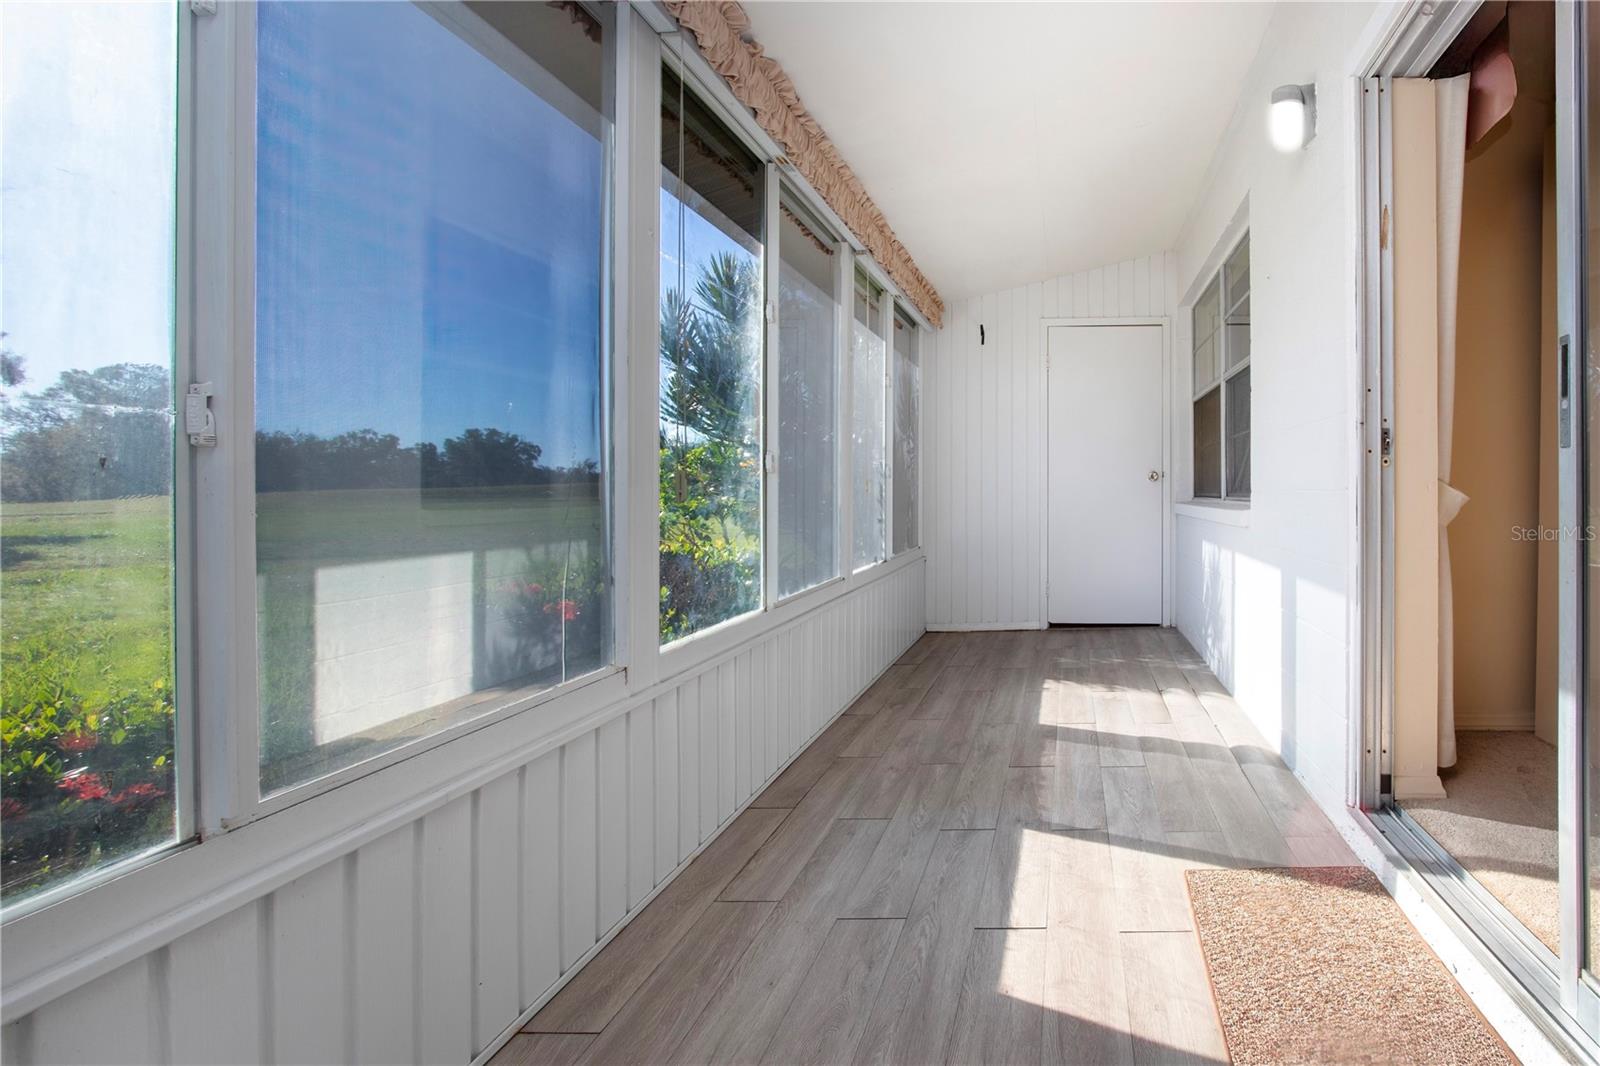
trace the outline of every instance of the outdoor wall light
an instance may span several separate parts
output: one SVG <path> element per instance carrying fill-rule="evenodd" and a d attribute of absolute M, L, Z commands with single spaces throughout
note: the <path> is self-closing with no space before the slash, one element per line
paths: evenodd
<path fill-rule="evenodd" d="M 1281 86 L 1273 90 L 1268 119 L 1269 136 L 1273 145 L 1278 151 L 1287 153 L 1303 149 L 1313 140 L 1316 130 L 1315 89 L 1314 84 Z"/>

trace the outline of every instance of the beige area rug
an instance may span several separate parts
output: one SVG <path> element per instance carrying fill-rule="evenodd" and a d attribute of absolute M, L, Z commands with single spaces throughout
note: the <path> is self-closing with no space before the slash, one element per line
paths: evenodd
<path fill-rule="evenodd" d="M 1435 839 L 1463 868 L 1552 951 L 1559 953 L 1558 837 L 1557 830 L 1558 801 L 1556 749 L 1529 732 L 1462 731 L 1457 734 L 1458 759 L 1455 767 L 1440 771 L 1447 799 L 1402 801 L 1401 807 Z"/>
<path fill-rule="evenodd" d="M 1363 867 L 1295 869 L 1185 871 L 1197 928 L 1232 1061 L 1238 1064 L 1339 1063 L 1512 1064 L 1516 1061 L 1372 874 Z"/>

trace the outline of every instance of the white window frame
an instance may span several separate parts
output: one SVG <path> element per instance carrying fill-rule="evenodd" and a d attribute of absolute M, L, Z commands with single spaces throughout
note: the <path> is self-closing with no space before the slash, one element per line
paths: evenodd
<path fill-rule="evenodd" d="M 920 550 L 923 530 L 921 511 L 922 415 L 921 390 L 922 350 L 922 329 L 909 302 L 897 296 L 892 307 L 888 355 L 889 371 L 889 423 L 887 427 L 890 457 L 888 464 L 888 558 L 894 559 Z M 914 517 L 915 541 L 898 551 L 894 550 L 894 470 L 893 438 L 897 423 L 898 399 L 894 343 L 894 329 L 903 319 L 918 370 L 918 401 L 916 422 L 912 427 L 916 442 L 916 476 L 913 482 L 917 490 L 911 497 L 911 512 Z"/>
<path fill-rule="evenodd" d="M 648 699 L 686 673 L 925 558 L 921 546 L 855 571 L 848 565 L 853 535 L 848 336 L 853 301 L 838 300 L 837 577 L 779 602 L 764 595 L 762 609 L 661 648 L 655 596 L 659 563 L 657 445 L 643 412 L 659 417 L 659 266 L 660 70 L 668 55 L 666 17 L 653 8 L 619 6 L 606 56 L 614 153 L 607 187 L 610 239 L 605 403 L 612 580 L 612 667 L 554 688 L 512 696 L 502 706 L 347 768 L 259 800 L 254 498 L 254 5 L 179 5 L 179 117 L 175 387 L 210 380 L 220 443 L 213 449 L 177 444 L 176 786 L 183 831 L 177 842 L 96 870 L 6 908 L 8 1017 L 171 935 L 174 929 L 198 927 L 223 901 L 284 880 L 338 853 L 352 836 L 403 819 L 495 769 L 549 749 L 637 699 Z M 887 316 L 902 308 L 924 334 L 931 326 L 690 45 L 679 73 L 735 134 L 782 176 L 795 200 L 841 236 L 837 292 L 850 292 L 859 267 L 884 289 Z M 885 428 L 892 433 L 893 350 L 885 360 Z M 886 522 L 892 523 L 892 463 L 886 473 Z"/>
<path fill-rule="evenodd" d="M 1228 384 L 1240 373 L 1250 367 L 1254 346 L 1237 365 L 1229 366 L 1228 318 L 1242 303 L 1250 298 L 1251 290 L 1247 288 L 1241 300 L 1229 306 L 1229 278 L 1228 263 L 1241 247 L 1250 241 L 1250 233 L 1247 227 L 1240 235 L 1228 243 L 1217 267 L 1199 288 L 1199 295 L 1188 309 L 1191 394 L 1189 408 L 1188 447 L 1191 473 L 1190 498 L 1196 502 L 1248 505 L 1251 495 L 1229 495 L 1227 482 L 1229 429 L 1227 415 Z M 1196 490 L 1196 463 L 1193 426 L 1195 404 L 1215 390 L 1218 394 L 1220 444 L 1219 451 L 1219 490 L 1216 496 L 1202 496 Z M 1217 287 L 1218 312 L 1215 353 L 1217 374 L 1203 385 L 1194 385 L 1193 362 L 1198 338 L 1194 336 L 1194 312 L 1213 284 Z M 1253 470 L 1253 425 L 1249 445 Z"/>
<path fill-rule="evenodd" d="M 892 465 L 889 461 L 889 444 L 892 433 L 893 387 L 892 317 L 900 298 L 877 263 L 865 257 L 857 257 L 849 280 L 844 361 L 846 365 L 851 417 L 844 426 L 852 461 L 846 482 L 851 500 L 851 523 L 847 530 L 848 558 L 843 565 L 852 577 L 871 573 L 876 567 L 892 560 Z M 854 308 L 859 282 L 866 279 L 870 289 L 875 289 L 879 300 L 879 310 L 885 333 L 882 339 L 885 347 L 883 400 L 880 415 L 884 431 L 884 466 L 881 479 L 883 502 L 884 550 L 880 558 L 857 564 L 854 555 L 854 508 L 855 474 L 853 462 L 854 365 L 850 343 L 855 323 Z"/>
<path fill-rule="evenodd" d="M 624 628 L 628 588 L 616 578 L 623 553 L 618 533 L 617 486 L 628 483 L 625 421 L 611 417 L 617 328 L 615 305 L 608 291 L 602 299 L 602 364 L 607 460 L 603 481 L 613 578 L 611 664 L 549 688 L 528 687 L 483 701 L 487 706 L 425 736 L 264 796 L 260 793 L 260 718 L 256 620 L 256 546 L 254 477 L 256 65 L 254 4 L 225 4 L 206 18 L 207 45 L 195 51 L 196 76 L 207 79 L 195 107 L 196 168 L 194 378 L 215 384 L 219 446 L 195 451 L 197 526 L 214 536 L 197 538 L 197 620 L 200 765 L 200 836 L 242 825 L 307 800 L 503 720 L 583 691 L 592 698 L 621 698 L 626 692 Z M 420 7 L 493 61 L 519 51 L 466 7 L 419 2 Z M 605 265 L 621 264 L 614 206 L 622 176 L 614 146 L 621 131 L 615 129 L 607 147 Z M 616 98 L 617 19 L 607 19 L 605 51 L 607 92 Z"/>
<path fill-rule="evenodd" d="M 852 263 L 852 253 L 848 243 L 840 238 L 832 226 L 808 210 L 808 226 L 820 227 L 818 238 L 827 242 L 834 251 L 832 290 L 835 308 L 833 333 L 835 401 L 835 515 L 833 572 L 828 578 L 792 594 L 780 594 L 780 559 L 778 551 L 778 499 L 780 490 L 781 348 L 782 304 L 779 296 L 782 239 L 781 206 L 784 199 L 809 209 L 808 198 L 783 177 L 776 164 L 769 164 L 769 204 L 770 260 L 767 345 L 766 414 L 767 421 L 766 452 L 768 525 L 774 530 L 765 565 L 766 602 L 777 608 L 844 580 L 846 565 L 839 524 L 840 492 L 849 479 L 839 480 L 838 455 L 848 447 L 840 435 L 848 430 L 840 415 L 846 379 L 841 368 L 848 365 L 847 338 L 842 336 L 843 321 L 839 310 L 847 305 L 840 266 Z"/>

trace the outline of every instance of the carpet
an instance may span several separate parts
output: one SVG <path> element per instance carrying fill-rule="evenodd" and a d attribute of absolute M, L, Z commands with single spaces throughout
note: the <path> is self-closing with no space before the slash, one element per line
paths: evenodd
<path fill-rule="evenodd" d="M 1287 870 L 1186 870 L 1195 922 L 1232 1061 L 1237 1064 L 1343 1063 L 1512 1064 L 1516 1061 L 1369 870 L 1360 866 Z"/>
<path fill-rule="evenodd" d="M 1402 801 L 1402 806 L 1453 858 L 1552 951 L 1559 953 L 1558 832 L 1557 749 L 1528 732 L 1460 731 L 1457 736 L 1458 758 L 1456 766 L 1441 771 L 1447 799 Z"/>

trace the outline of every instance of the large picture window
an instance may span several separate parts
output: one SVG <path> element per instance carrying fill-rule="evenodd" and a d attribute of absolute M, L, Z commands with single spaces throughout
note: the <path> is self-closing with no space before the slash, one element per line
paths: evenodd
<path fill-rule="evenodd" d="M 261 791 L 266 794 L 337 770 L 533 691 L 558 685 L 610 662 L 610 586 L 605 512 L 607 457 L 601 421 L 607 119 L 602 109 L 602 27 L 579 7 L 481 4 L 433 10 L 390 4 L 264 3 L 256 11 L 256 567 Z"/>
<path fill-rule="evenodd" d="M 12 4 L 0 6 L 0 216 L 0 260 L 5 270 L 0 295 L 0 672 L 0 897 L 6 905 L 177 838 L 174 691 L 174 338 L 177 124 L 177 5 Z"/>
<path fill-rule="evenodd" d="M 760 411 L 763 353 L 765 165 L 699 101 L 673 71 L 663 70 L 662 98 L 660 479 L 660 627 L 663 644 L 761 608 L 762 460 Z"/>
<path fill-rule="evenodd" d="M 826 228 L 805 210 L 785 199 L 780 207 L 779 258 L 779 413 L 777 495 L 778 545 L 778 594 L 789 597 L 837 576 L 840 564 L 835 546 L 838 412 L 836 398 L 838 387 L 836 266 L 838 247 Z"/>
<path fill-rule="evenodd" d="M 851 337 L 853 508 L 853 563 L 856 570 L 887 558 L 885 489 L 887 478 L 886 430 L 887 404 L 887 344 L 885 314 L 886 294 L 864 274 L 857 274 Z"/>
<path fill-rule="evenodd" d="M 1249 235 L 1243 237 L 1195 303 L 1192 314 L 1193 392 L 1192 444 L 1193 494 L 1196 498 L 1249 500 L 1251 489 L 1250 424 L 1250 310 Z"/>
<path fill-rule="evenodd" d="M 917 502 L 919 497 L 920 357 L 918 328 L 907 316 L 897 311 L 894 322 L 894 410 L 892 468 L 892 512 L 893 550 L 896 555 L 920 545 Z"/>

